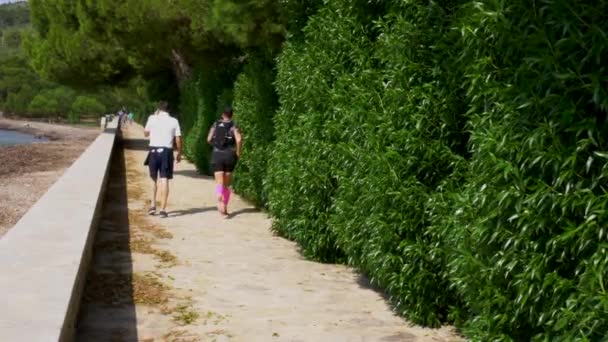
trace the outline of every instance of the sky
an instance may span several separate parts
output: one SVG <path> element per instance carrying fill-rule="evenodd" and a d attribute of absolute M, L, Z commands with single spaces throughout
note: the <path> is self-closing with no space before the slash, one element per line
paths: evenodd
<path fill-rule="evenodd" d="M 14 2 L 25 1 L 23 0 L 0 0 L 0 4 L 10 3 Z"/>

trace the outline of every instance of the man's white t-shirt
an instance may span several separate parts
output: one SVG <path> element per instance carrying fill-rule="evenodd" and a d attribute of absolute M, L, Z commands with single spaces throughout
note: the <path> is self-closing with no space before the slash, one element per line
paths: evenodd
<path fill-rule="evenodd" d="M 175 137 L 181 137 L 181 132 L 178 120 L 170 116 L 167 112 L 159 111 L 158 113 L 149 117 L 144 130 L 150 134 L 150 138 L 149 147 L 160 147 L 173 148 L 173 141 Z"/>

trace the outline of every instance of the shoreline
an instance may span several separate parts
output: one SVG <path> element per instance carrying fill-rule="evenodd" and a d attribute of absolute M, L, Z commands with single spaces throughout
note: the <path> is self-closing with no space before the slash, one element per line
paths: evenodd
<path fill-rule="evenodd" d="M 14 145 L 4 145 L 0 147 L 0 238 L 11 228 L 48 189 L 82 153 L 100 133 L 99 128 L 91 128 L 0 118 L 0 129 L 14 131 L 43 137 L 48 140 Z"/>
<path fill-rule="evenodd" d="M 31 129 L 31 127 L 15 127 L 11 125 L 7 125 L 0 121 L 0 130 L 7 131 L 22 133 L 34 136 L 36 139 L 43 138 L 47 140 L 40 142 L 55 141 L 60 140 L 60 138 L 52 134 L 45 133 L 35 129 Z"/>
<path fill-rule="evenodd" d="M 69 127 L 73 127 L 73 126 L 58 124 L 50 124 L 33 121 L 14 119 L 0 118 L 0 129 L 18 132 L 32 135 L 36 137 L 41 137 L 49 140 L 50 141 L 57 141 L 62 139 L 62 136 L 54 132 L 50 132 L 38 125 L 58 126 Z"/>

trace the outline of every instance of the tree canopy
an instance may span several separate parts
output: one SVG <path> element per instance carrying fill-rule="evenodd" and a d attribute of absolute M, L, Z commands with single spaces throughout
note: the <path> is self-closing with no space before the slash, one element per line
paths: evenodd
<path fill-rule="evenodd" d="M 118 84 L 98 83 L 91 87 L 70 87 L 76 83 L 66 82 L 58 83 L 48 79 L 63 81 L 63 77 L 42 77 L 32 66 L 36 62 L 23 52 L 22 46 L 24 42 L 28 44 L 36 33 L 31 31 L 30 18 L 30 8 L 28 2 L 0 5 L 0 110 L 10 115 L 31 116 L 46 118 L 65 119 L 72 110 L 72 105 L 77 97 L 84 96 L 99 102 L 104 106 L 88 106 L 96 110 L 89 110 L 86 114 L 100 115 L 107 109 L 117 108 L 121 106 L 127 106 L 136 112 L 143 113 L 148 106 L 146 102 L 145 83 L 140 77 L 129 77 L 129 81 L 122 82 Z M 79 71 L 65 75 L 73 78 L 79 76 L 87 80 L 89 67 L 96 67 L 98 63 L 91 63 L 89 66 L 82 64 Z M 56 66 L 68 65 L 65 60 L 55 57 L 41 56 L 44 60 Z M 32 15 L 34 22 L 44 26 L 44 21 L 38 16 Z M 67 69 L 58 68 L 56 72 L 62 72 Z M 63 43 L 68 44 L 73 40 L 63 40 Z"/>
<path fill-rule="evenodd" d="M 190 76 L 194 65 L 204 63 L 215 65 L 226 65 L 243 56 L 243 50 L 251 47 L 278 48 L 285 36 L 287 21 L 285 11 L 281 11 L 280 2 L 269 0 L 244 1 L 234 0 L 178 0 L 174 1 L 156 0 L 129 0 L 118 2 L 111 0 L 85 1 L 58 1 L 30 0 L 34 31 L 28 38 L 25 45 L 35 70 L 46 77 L 60 82 L 82 86 L 124 81 L 140 75 L 147 79 L 162 77 L 166 80 L 168 73 L 180 84 Z"/>

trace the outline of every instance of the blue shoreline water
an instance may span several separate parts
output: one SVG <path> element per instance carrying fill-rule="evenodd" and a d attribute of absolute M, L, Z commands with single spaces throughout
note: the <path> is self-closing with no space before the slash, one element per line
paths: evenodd
<path fill-rule="evenodd" d="M 37 142 L 49 141 L 45 138 L 38 138 L 33 135 L 15 131 L 7 130 L 0 129 L 0 146 L 6 146 L 23 144 L 27 144 Z"/>

